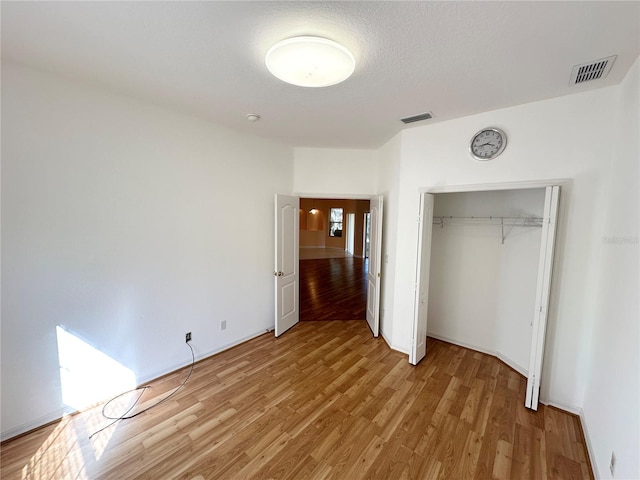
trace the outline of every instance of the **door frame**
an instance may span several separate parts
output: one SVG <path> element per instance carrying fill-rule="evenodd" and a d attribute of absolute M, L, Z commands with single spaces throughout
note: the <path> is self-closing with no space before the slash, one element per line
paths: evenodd
<path fill-rule="evenodd" d="M 558 179 L 510 182 L 452 185 L 446 186 L 436 185 L 419 188 L 419 194 L 421 199 L 423 194 L 482 192 L 504 190 L 539 189 L 559 186 L 561 191 L 571 184 L 571 179 Z M 538 321 L 533 327 L 537 330 L 532 332 L 532 338 L 537 340 L 536 348 L 538 352 L 539 360 L 535 368 L 539 370 L 536 382 L 538 389 L 540 385 L 541 372 L 544 355 L 544 339 L 546 335 L 546 328 L 550 309 L 546 309 L 543 321 Z M 416 332 L 420 305 L 420 297 L 416 289 L 414 292 L 414 319 L 412 327 Z M 549 265 L 550 269 L 546 272 L 538 271 L 538 276 L 542 273 L 547 275 L 547 281 L 552 282 L 554 265 L 557 261 L 557 254 Z M 529 397 L 525 403 L 528 408 L 537 409 L 538 396 L 536 395 L 534 405 Z M 421 260 L 417 255 L 416 260 L 416 278 L 420 274 Z M 421 241 L 421 231 L 418 231 L 418 245 Z M 551 301 L 547 296 L 547 307 Z M 554 238 L 550 249 L 553 250 Z M 554 234 L 558 235 L 556 227 Z M 531 370 L 531 361 L 528 369 Z M 528 372 L 530 377 L 533 372 Z M 532 380 L 529 378 L 528 385 Z"/>
<path fill-rule="evenodd" d="M 352 255 L 354 255 L 355 249 L 355 213 L 347 213 L 345 216 L 345 220 L 344 229 L 346 237 L 345 240 L 345 250 Z"/>
<path fill-rule="evenodd" d="M 363 230 L 362 234 L 363 238 L 362 250 L 363 254 L 362 253 L 362 258 L 367 259 L 370 257 L 370 252 L 367 243 L 370 237 L 370 212 L 366 211 L 363 215 Z"/>
<path fill-rule="evenodd" d="M 302 199 L 325 200 L 365 200 L 370 201 L 376 197 L 383 197 L 383 195 L 375 194 L 325 194 L 313 193 L 315 194 L 294 192 L 290 195 L 293 197 L 297 197 L 298 202 Z M 295 239 L 296 257 L 299 265 L 300 258 L 298 254 L 300 246 L 299 243 L 299 234 L 297 234 Z M 378 324 L 379 322 L 380 298 L 379 292 L 377 296 Z M 383 225 L 381 222 L 380 227 L 380 252 L 382 241 Z M 378 332 L 372 332 L 376 338 L 378 336 Z M 300 308 L 299 299 L 299 292 L 298 295 L 298 308 Z M 363 260 L 366 261 L 363 250 Z M 277 275 L 277 265 L 274 273 Z M 277 241 L 276 242 L 276 249 L 278 248 Z M 345 220 L 343 217 L 343 223 Z M 371 256 L 371 251 L 369 256 Z"/>

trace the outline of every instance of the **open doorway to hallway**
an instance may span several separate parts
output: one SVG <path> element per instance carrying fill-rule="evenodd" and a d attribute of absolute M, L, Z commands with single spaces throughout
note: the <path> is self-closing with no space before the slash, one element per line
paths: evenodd
<path fill-rule="evenodd" d="M 369 210 L 369 200 L 321 199 L 300 198 L 300 245 L 299 262 L 300 282 L 299 301 L 301 321 L 320 320 L 365 320 L 366 314 L 368 260 L 365 256 L 366 240 L 366 216 Z"/>

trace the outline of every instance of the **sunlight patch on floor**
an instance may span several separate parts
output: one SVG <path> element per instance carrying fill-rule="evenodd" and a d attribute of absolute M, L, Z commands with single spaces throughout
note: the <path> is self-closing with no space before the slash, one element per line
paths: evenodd
<path fill-rule="evenodd" d="M 22 469 L 22 480 L 34 480 L 48 478 L 67 478 L 77 480 L 88 480 L 89 478 L 86 471 L 78 439 L 70 417 L 64 417 L 31 458 L 29 462 Z"/>
<path fill-rule="evenodd" d="M 56 327 L 63 402 L 68 406 L 79 411 L 97 403 L 102 402 L 131 389 L 136 386 L 136 380 L 134 372 L 88 343 L 73 333 L 60 326 Z M 115 429 L 113 425 L 91 439 L 95 460 L 99 460 L 103 453 Z M 96 415 L 90 423 L 86 425 L 87 429 L 93 429 L 87 435 L 99 430 L 108 420 Z M 77 478 L 71 476 L 63 478 Z M 73 460 L 73 455 L 69 460 Z"/>

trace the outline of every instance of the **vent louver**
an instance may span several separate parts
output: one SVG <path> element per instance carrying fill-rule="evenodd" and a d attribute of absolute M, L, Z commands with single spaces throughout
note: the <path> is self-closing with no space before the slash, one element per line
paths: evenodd
<path fill-rule="evenodd" d="M 609 72 L 610 71 L 617 56 L 615 55 L 610 57 L 605 58 L 594 61 L 587 64 L 583 64 L 574 66 L 571 74 L 570 85 L 577 85 L 588 81 L 595 80 L 606 77 Z"/>
<path fill-rule="evenodd" d="M 433 116 L 431 112 L 427 112 L 425 113 L 424 113 L 408 117 L 402 118 L 401 121 L 406 124 L 412 123 L 416 122 L 433 118 Z"/>

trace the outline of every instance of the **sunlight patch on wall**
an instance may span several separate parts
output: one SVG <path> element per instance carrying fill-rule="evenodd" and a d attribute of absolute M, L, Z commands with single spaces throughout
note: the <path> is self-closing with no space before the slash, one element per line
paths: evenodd
<path fill-rule="evenodd" d="M 122 392 L 135 388 L 136 380 L 134 372 L 72 333 L 60 326 L 56 326 L 63 403 L 77 410 L 81 410 L 91 405 L 108 399 Z"/>

